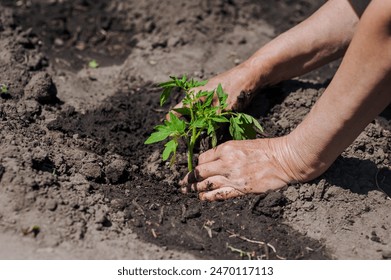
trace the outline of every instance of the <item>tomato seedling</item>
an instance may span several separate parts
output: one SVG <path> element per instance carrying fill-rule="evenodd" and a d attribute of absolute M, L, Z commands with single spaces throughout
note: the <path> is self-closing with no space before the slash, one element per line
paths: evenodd
<path fill-rule="evenodd" d="M 99 65 L 97 61 L 93 59 L 94 60 L 89 61 L 88 66 L 88 67 L 92 69 L 96 69 L 100 66 Z"/>
<path fill-rule="evenodd" d="M 160 106 L 164 105 L 168 99 L 173 89 L 178 88 L 184 91 L 185 95 L 182 108 L 175 108 L 171 110 L 177 112 L 186 118 L 179 118 L 173 112 L 169 112 L 169 120 L 165 120 L 163 124 L 155 126 L 155 130 L 145 142 L 145 144 L 150 144 L 170 139 L 166 144 L 162 156 L 163 160 L 167 160 L 171 157 L 170 161 L 171 165 L 175 162 L 177 148 L 180 139 L 183 139 L 187 147 L 188 171 L 193 171 L 193 163 L 194 147 L 198 139 L 204 131 L 211 139 L 212 148 L 217 145 L 217 139 L 216 130 L 224 123 L 229 123 L 229 131 L 234 140 L 255 139 L 257 132 L 264 131 L 258 121 L 250 115 L 226 110 L 228 96 L 223 90 L 220 83 L 215 90 L 209 91 L 195 91 L 194 88 L 205 85 L 208 81 L 196 81 L 183 76 L 182 78 L 170 77 L 170 80 L 159 85 L 163 90 L 160 99 Z M 217 105 L 212 104 L 215 95 L 218 100 Z"/>
<path fill-rule="evenodd" d="M 9 94 L 9 92 L 8 87 L 4 84 L 0 84 L 0 94 L 5 95 Z"/>

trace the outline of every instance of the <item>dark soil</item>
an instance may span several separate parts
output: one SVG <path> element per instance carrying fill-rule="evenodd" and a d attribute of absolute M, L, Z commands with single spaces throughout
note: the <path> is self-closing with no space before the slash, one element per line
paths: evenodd
<path fill-rule="evenodd" d="M 225 1 L 122 1 L 56 0 L 16 1 L 0 0 L 0 83 L 8 86 L 9 92 L 0 96 L 0 244 L 6 248 L 12 243 L 12 249 L 0 251 L 0 258 L 126 258 L 281 259 L 373 259 L 386 258 L 391 246 L 390 219 L 391 173 L 390 169 L 391 127 L 389 110 L 373 121 L 321 178 L 305 184 L 291 185 L 280 191 L 217 202 L 201 202 L 195 194 L 183 195 L 178 190 L 177 182 L 186 172 L 184 149 L 180 150 L 178 164 L 172 169 L 160 157 L 162 145 L 143 145 L 144 141 L 164 116 L 167 109 L 181 99 L 177 94 L 163 110 L 158 103 L 160 91 L 153 84 L 173 73 L 186 73 L 201 79 L 230 68 L 276 35 L 301 21 L 325 1 L 255 1 L 247 0 Z M 264 89 L 248 110 L 264 124 L 267 137 L 285 135 L 297 126 L 321 94 L 339 63 L 334 63 L 306 76 L 304 80 L 287 81 L 275 87 Z M 88 70 L 86 64 L 95 58 L 102 67 Z"/>
<path fill-rule="evenodd" d="M 287 202 L 281 193 L 271 193 L 267 195 L 253 196 L 222 202 L 200 202 L 196 195 L 182 195 L 178 190 L 177 182 L 186 171 L 185 160 L 174 170 L 170 170 L 160 157 L 161 146 L 148 146 L 143 143 L 160 119 L 164 117 L 164 113 L 156 114 L 160 92 L 150 86 L 144 86 L 132 92 L 119 93 L 105 101 L 104 105 L 82 115 L 66 111 L 56 121 L 49 123 L 48 128 L 62 131 L 70 136 L 79 134 L 78 146 L 102 155 L 109 152 L 121 155 L 129 165 L 127 168 L 110 164 L 106 173 L 92 179 L 102 184 L 94 184 L 95 189 L 104 193 L 114 207 L 114 211 L 124 211 L 126 219 L 142 239 L 170 248 L 186 250 L 205 258 L 240 258 L 240 254 L 229 247 L 242 250 L 254 258 L 274 259 L 278 258 L 299 259 L 321 259 L 328 258 L 321 244 L 297 233 L 281 222 L 283 208 Z M 253 244 L 249 241 L 241 240 L 238 236 L 262 242 L 266 245 Z M 276 252 L 270 248 L 266 244 L 272 245 Z M 184 154 L 179 158 L 185 158 Z"/>

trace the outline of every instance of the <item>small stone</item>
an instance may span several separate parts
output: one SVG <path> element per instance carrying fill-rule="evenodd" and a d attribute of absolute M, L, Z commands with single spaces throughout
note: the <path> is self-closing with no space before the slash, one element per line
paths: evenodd
<path fill-rule="evenodd" d="M 46 208 L 51 211 L 55 211 L 57 207 L 57 201 L 53 199 L 49 199 L 46 203 Z"/>
<path fill-rule="evenodd" d="M 296 201 L 299 197 L 299 194 L 296 188 L 292 186 L 289 186 L 285 192 L 284 193 L 285 197 L 290 201 L 292 202 Z"/>
<path fill-rule="evenodd" d="M 146 22 L 144 26 L 144 30 L 148 33 L 150 33 L 155 29 L 156 25 L 153 21 L 149 21 L 147 22 Z"/>
<path fill-rule="evenodd" d="M 391 249 L 385 249 L 387 250 L 382 250 L 382 255 L 383 259 L 391 259 Z"/>
<path fill-rule="evenodd" d="M 185 212 L 183 217 L 185 220 L 192 219 L 196 218 L 201 216 L 201 208 L 199 207 L 192 207 L 188 209 Z"/>
<path fill-rule="evenodd" d="M 110 182 L 114 184 L 119 183 L 126 177 L 126 169 L 128 165 L 127 161 L 118 159 L 116 160 L 115 160 L 111 163 L 105 168 L 105 173 Z"/>
<path fill-rule="evenodd" d="M 100 224 L 104 224 L 108 219 L 107 220 L 107 215 L 105 211 L 99 210 L 98 210 L 95 215 L 95 223 Z"/>
<path fill-rule="evenodd" d="M 57 91 L 56 87 L 53 82 L 51 77 L 48 73 L 44 72 L 39 72 L 33 76 L 29 82 L 24 89 L 24 94 L 27 99 L 32 99 L 36 100 L 41 103 L 50 103 L 56 100 Z"/>
<path fill-rule="evenodd" d="M 137 43 L 136 47 L 141 49 L 148 50 L 152 48 L 152 46 L 150 42 L 146 40 L 141 40 Z"/>
<path fill-rule="evenodd" d="M 170 47 L 175 47 L 181 44 L 182 43 L 182 39 L 180 37 L 172 36 L 174 37 L 170 37 L 167 42 L 167 46 Z"/>
<path fill-rule="evenodd" d="M 55 38 L 54 42 L 55 46 L 60 47 L 62 47 L 64 45 L 64 41 L 60 38 Z"/>
<path fill-rule="evenodd" d="M 85 163 L 80 170 L 80 173 L 85 176 L 88 180 L 96 180 L 100 178 L 101 176 L 101 167 L 96 163 Z"/>

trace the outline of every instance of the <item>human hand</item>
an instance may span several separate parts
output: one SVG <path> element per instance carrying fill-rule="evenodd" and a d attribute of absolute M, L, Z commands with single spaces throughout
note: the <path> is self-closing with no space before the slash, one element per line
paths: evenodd
<path fill-rule="evenodd" d="M 303 177 L 303 172 L 305 165 L 298 159 L 294 158 L 294 152 L 290 151 L 290 147 L 287 143 L 285 136 L 280 138 L 264 139 L 234 141 L 230 141 L 220 145 L 217 148 L 209 150 L 199 156 L 199 163 L 193 172 L 188 173 L 180 183 L 182 192 L 185 193 L 193 191 L 198 192 L 201 200 L 222 200 L 244 195 L 250 193 L 263 193 L 269 190 L 275 190 L 283 187 L 290 183 L 300 181 L 306 181 L 307 178 Z"/>
<path fill-rule="evenodd" d="M 248 68 L 243 65 L 240 65 L 228 71 L 218 75 L 210 79 L 206 85 L 198 87 L 191 89 L 195 92 L 204 91 L 210 91 L 215 90 L 220 83 L 224 91 L 228 94 L 227 105 L 226 110 L 230 110 L 241 111 L 249 104 L 253 97 L 256 89 L 258 86 L 255 81 L 256 79 L 255 73 L 252 73 Z M 173 108 L 182 108 L 184 103 L 180 102 Z M 217 105 L 218 101 L 217 94 L 213 101 L 213 105 Z M 169 115 L 167 113 L 166 118 L 169 119 Z M 178 115 L 180 113 L 173 112 Z"/>

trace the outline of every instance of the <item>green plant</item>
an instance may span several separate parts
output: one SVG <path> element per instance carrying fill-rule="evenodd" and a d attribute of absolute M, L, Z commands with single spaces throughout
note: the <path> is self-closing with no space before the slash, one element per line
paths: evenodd
<path fill-rule="evenodd" d="M 9 90 L 7 86 L 5 84 L 1 84 L 0 89 L 0 94 L 5 95 L 9 94 Z"/>
<path fill-rule="evenodd" d="M 229 131 L 234 140 L 252 139 L 256 137 L 257 131 L 262 132 L 263 130 L 258 121 L 251 116 L 243 113 L 239 113 L 231 111 L 226 111 L 228 95 L 223 90 L 220 83 L 215 90 L 209 91 L 195 91 L 194 88 L 205 85 L 208 81 L 196 81 L 183 76 L 182 78 L 170 77 L 170 80 L 159 85 L 163 90 L 160 99 L 160 106 L 164 105 L 168 99 L 173 89 L 178 88 L 184 91 L 185 95 L 182 108 L 175 108 L 171 110 L 183 115 L 185 119 L 179 118 L 173 112 L 169 111 L 169 120 L 165 120 L 163 124 L 155 126 L 155 130 L 145 142 L 145 144 L 150 144 L 162 141 L 170 137 L 170 141 L 165 144 L 165 148 L 162 154 L 163 160 L 167 160 L 172 153 L 170 162 L 172 165 L 175 161 L 179 139 L 184 139 L 187 146 L 188 162 L 188 167 L 189 171 L 193 171 L 193 161 L 194 147 L 198 139 L 204 131 L 211 139 L 212 148 L 217 145 L 217 139 L 216 130 L 224 123 L 229 123 Z M 213 106 L 213 101 L 215 94 L 218 100 L 218 104 Z"/>
<path fill-rule="evenodd" d="M 88 68 L 95 69 L 99 67 L 99 65 L 97 61 L 93 59 L 94 60 L 89 61 L 88 66 L 90 67 Z"/>

